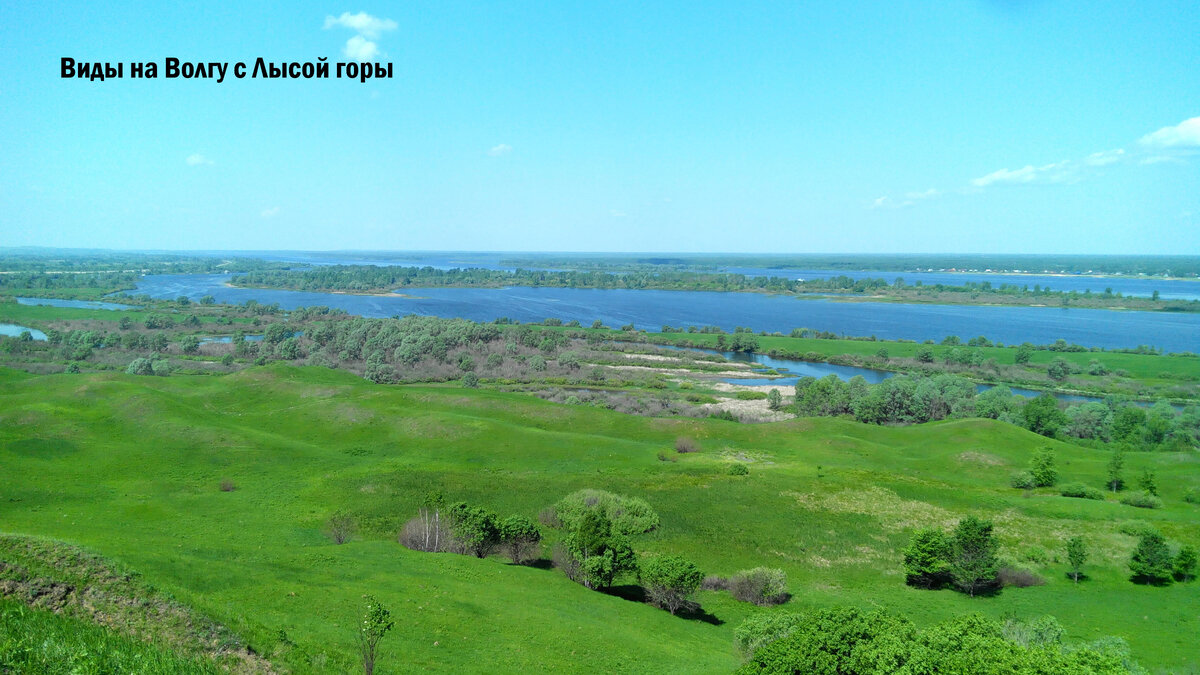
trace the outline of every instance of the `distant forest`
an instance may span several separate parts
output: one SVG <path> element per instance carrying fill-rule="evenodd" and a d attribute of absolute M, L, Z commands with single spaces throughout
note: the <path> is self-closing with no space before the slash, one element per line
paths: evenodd
<path fill-rule="evenodd" d="M 650 254 L 567 254 L 561 255 L 533 255 L 501 259 L 502 264 L 527 267 L 568 267 L 586 269 L 625 269 L 648 266 L 698 270 L 715 270 L 725 267 L 758 267 L 772 269 L 823 269 L 828 270 L 909 272 L 922 271 L 1011 272 L 1065 274 L 1139 275 L 1190 278 L 1200 278 L 1200 256 L 1124 255 L 1084 255 L 948 254 L 698 254 L 694 255 Z"/>

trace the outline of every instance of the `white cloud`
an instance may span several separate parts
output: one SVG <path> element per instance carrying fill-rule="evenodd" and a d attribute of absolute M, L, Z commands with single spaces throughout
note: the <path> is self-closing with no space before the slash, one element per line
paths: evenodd
<path fill-rule="evenodd" d="M 214 164 L 212 160 L 199 153 L 195 153 L 188 156 L 185 161 L 188 166 L 192 166 L 209 165 Z"/>
<path fill-rule="evenodd" d="M 344 12 L 340 17 L 326 16 L 323 28 L 327 29 L 338 27 L 348 28 L 365 37 L 372 39 L 378 39 L 383 32 L 394 30 L 398 28 L 398 24 L 394 21 L 389 19 L 381 19 L 363 12 L 355 14 Z"/>
<path fill-rule="evenodd" d="M 1125 156 L 1125 150 L 1119 148 L 1114 150 L 1093 153 L 1083 160 L 1088 166 L 1105 166 L 1113 164 L 1120 161 Z"/>
<path fill-rule="evenodd" d="M 1141 138 L 1138 142 L 1144 146 L 1159 148 L 1179 148 L 1200 147 L 1200 117 L 1193 117 L 1174 126 L 1162 128 Z"/>
<path fill-rule="evenodd" d="M 971 181 L 972 185 L 979 187 L 985 187 L 999 183 L 1023 184 L 1034 183 L 1060 183 L 1069 181 L 1075 176 L 1070 161 L 1062 161 L 1037 167 L 1030 165 L 1014 170 L 1004 168 Z"/>
<path fill-rule="evenodd" d="M 361 62 L 372 61 L 380 53 L 376 43 L 356 35 L 348 40 L 343 50 L 344 55 L 348 58 Z"/>
<path fill-rule="evenodd" d="M 349 39 L 343 49 L 344 55 L 348 58 L 361 62 L 372 61 L 381 54 L 377 42 L 381 37 L 383 33 L 394 30 L 399 26 L 395 21 L 388 19 L 381 19 L 363 12 L 352 14 L 345 12 L 340 17 L 326 16 L 323 29 L 329 29 L 337 27 L 354 30 L 357 34 Z"/>
<path fill-rule="evenodd" d="M 488 150 L 488 156 L 497 157 L 509 154 L 514 149 L 509 144 L 501 143 Z"/>
<path fill-rule="evenodd" d="M 912 199 L 896 200 L 888 196 L 881 196 L 872 201 L 870 208 L 873 210 L 882 209 L 893 209 L 912 207 L 915 203 Z"/>
<path fill-rule="evenodd" d="M 930 188 L 920 192 L 910 192 L 905 195 L 906 199 L 916 201 L 930 199 L 941 195 L 941 191 L 934 188 Z"/>
<path fill-rule="evenodd" d="M 269 219 L 273 218 L 278 215 L 280 211 L 280 207 L 276 206 L 262 210 L 260 214 L 261 218 L 265 219 Z"/>

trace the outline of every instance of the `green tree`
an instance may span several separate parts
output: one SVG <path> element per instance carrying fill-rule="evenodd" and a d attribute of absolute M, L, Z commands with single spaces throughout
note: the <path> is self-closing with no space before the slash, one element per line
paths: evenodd
<path fill-rule="evenodd" d="M 926 363 L 932 363 L 934 360 L 934 353 L 931 347 L 923 346 L 916 351 L 916 358 L 919 362 Z"/>
<path fill-rule="evenodd" d="M 673 615 L 688 602 L 699 586 L 703 578 L 703 573 L 694 563 L 678 555 L 663 555 L 652 558 L 642 566 L 641 579 L 652 602 L 666 609 Z"/>
<path fill-rule="evenodd" d="M 993 523 L 973 516 L 968 516 L 960 521 L 953 535 L 951 547 L 950 573 L 955 585 L 973 597 L 976 592 L 991 587 L 996 582 L 999 564 L 997 553 L 998 546 L 993 536 Z"/>
<path fill-rule="evenodd" d="M 911 537 L 908 545 L 903 553 L 907 584 L 924 588 L 931 588 L 943 585 L 948 580 L 950 571 L 951 543 L 941 530 L 934 528 L 927 528 L 916 531 Z"/>
<path fill-rule="evenodd" d="M 1161 534 L 1155 531 L 1149 531 L 1142 534 L 1140 540 L 1131 557 L 1129 566 L 1135 582 L 1159 585 L 1169 583 L 1172 578 L 1174 561 L 1167 543 Z"/>
<path fill-rule="evenodd" d="M 536 557 L 541 538 L 541 533 L 534 522 L 525 516 L 515 515 L 507 518 L 499 523 L 499 538 L 501 546 L 515 564 L 525 564 Z"/>
<path fill-rule="evenodd" d="M 1062 426 L 1068 421 L 1064 413 L 1058 409 L 1057 400 L 1053 395 L 1047 393 L 1038 396 L 1024 405 L 1021 412 L 1024 428 L 1044 436 L 1054 437 Z"/>
<path fill-rule="evenodd" d="M 1035 453 L 1030 466 L 1030 472 L 1034 479 L 1036 487 L 1051 487 L 1057 484 L 1058 474 L 1055 464 L 1055 455 L 1052 449 L 1044 446 Z"/>
<path fill-rule="evenodd" d="M 1124 465 L 1124 455 L 1121 447 L 1118 446 L 1114 448 L 1107 465 L 1107 485 L 1111 491 L 1116 492 L 1120 491 L 1124 486 L 1124 481 L 1122 477 L 1122 473 Z"/>
<path fill-rule="evenodd" d="M 499 542 L 500 538 L 499 526 L 495 515 L 485 509 L 461 502 L 452 506 L 449 511 L 453 524 L 451 529 L 456 540 L 464 546 L 467 551 L 479 558 L 485 558 Z"/>
<path fill-rule="evenodd" d="M 1068 540 L 1066 549 L 1069 563 L 1071 567 L 1071 576 L 1076 583 L 1078 583 L 1082 570 L 1083 565 L 1085 564 L 1088 556 L 1086 545 L 1081 537 L 1075 536 Z"/>
<path fill-rule="evenodd" d="M 1152 468 L 1146 467 L 1139 478 L 1139 484 L 1146 493 L 1156 496 L 1158 495 L 1156 474 Z"/>
<path fill-rule="evenodd" d="M 1195 547 L 1190 545 L 1184 545 L 1175 557 L 1173 564 L 1173 574 L 1177 580 L 1185 582 L 1195 578 L 1195 574 L 1197 567 L 1197 551 Z"/>
<path fill-rule="evenodd" d="M 466 372 L 461 380 L 462 386 L 466 388 L 479 388 L 479 378 L 477 374 L 473 372 Z"/>
<path fill-rule="evenodd" d="M 778 389 L 771 389 L 767 396 L 768 408 L 773 411 L 781 410 L 782 406 L 782 396 Z"/>
<path fill-rule="evenodd" d="M 612 523 L 604 512 L 597 508 L 584 511 L 576 526 L 565 542 L 568 551 L 580 565 L 581 581 L 587 587 L 593 589 L 608 589 L 617 575 L 637 572 L 637 559 L 627 538 L 612 531 Z"/>
<path fill-rule="evenodd" d="M 1047 367 L 1047 374 L 1052 379 L 1060 382 L 1066 379 L 1069 375 L 1071 371 L 1070 363 L 1061 357 L 1056 357 Z"/>
<path fill-rule="evenodd" d="M 1029 363 L 1032 357 L 1034 350 L 1032 346 L 1027 344 L 1023 344 L 1017 348 L 1014 357 L 1014 364 L 1020 365 Z"/>
<path fill-rule="evenodd" d="M 362 621 L 357 630 L 357 641 L 365 675 L 373 675 L 378 653 L 378 645 L 386 633 L 392 629 L 394 624 L 389 611 L 381 605 L 377 599 L 372 596 L 368 595 L 363 597 L 366 601 L 366 610 Z"/>

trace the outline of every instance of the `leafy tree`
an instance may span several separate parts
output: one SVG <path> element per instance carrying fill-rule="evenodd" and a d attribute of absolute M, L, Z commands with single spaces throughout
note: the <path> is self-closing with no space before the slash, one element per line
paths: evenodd
<path fill-rule="evenodd" d="M 1020 365 L 1029 363 L 1032 357 L 1034 351 L 1032 345 L 1026 344 L 1022 344 L 1016 351 L 1014 357 L 1014 364 Z"/>
<path fill-rule="evenodd" d="M 916 351 L 916 358 L 919 362 L 926 363 L 932 363 L 934 360 L 934 353 L 931 347 L 923 346 Z"/>
<path fill-rule="evenodd" d="M 1121 447 L 1118 446 L 1114 448 L 1107 466 L 1107 486 L 1114 492 L 1120 491 L 1124 486 L 1124 481 L 1122 477 L 1122 472 L 1124 465 L 1124 455 Z"/>
<path fill-rule="evenodd" d="M 394 624 L 389 611 L 380 604 L 373 596 L 368 595 L 363 597 L 366 601 L 366 610 L 362 621 L 357 630 L 357 638 L 361 660 L 364 668 L 365 675 L 373 675 L 378 653 L 378 645 L 386 633 L 392 629 Z"/>
<path fill-rule="evenodd" d="M 996 583 L 998 572 L 997 544 L 993 536 L 993 523 L 973 516 L 968 516 L 960 521 L 953 535 L 951 546 L 950 573 L 955 585 L 973 597 L 976 591 L 987 589 Z"/>
<path fill-rule="evenodd" d="M 136 358 L 127 365 L 126 374 L 137 375 L 153 375 L 152 362 L 146 358 Z"/>
<path fill-rule="evenodd" d="M 1154 496 L 1158 496 L 1156 475 L 1153 469 L 1147 466 L 1144 470 L 1139 479 L 1139 483 L 1142 489 L 1147 493 Z"/>
<path fill-rule="evenodd" d="M 1146 412 L 1138 406 L 1126 405 L 1118 410 L 1114 416 L 1112 426 L 1112 435 L 1115 440 L 1134 443 L 1140 440 L 1141 432 L 1146 420 Z"/>
<path fill-rule="evenodd" d="M 1078 583 L 1083 566 L 1086 562 L 1088 556 L 1088 552 L 1085 543 L 1081 537 L 1075 536 L 1068 540 L 1066 549 L 1069 563 L 1071 567 L 1071 575 L 1076 584 Z"/>
<path fill-rule="evenodd" d="M 215 304 L 215 298 L 211 295 L 205 295 L 200 298 L 199 302 L 203 305 L 211 305 Z"/>
<path fill-rule="evenodd" d="M 541 539 L 541 533 L 534 522 L 525 516 L 513 515 L 500 522 L 499 527 L 499 539 L 501 545 L 514 564 L 524 564 L 533 559 L 536 555 Z"/>
<path fill-rule="evenodd" d="M 1058 477 L 1057 469 L 1055 467 L 1055 455 L 1053 450 L 1047 447 L 1043 447 L 1036 452 L 1031 462 L 1030 471 L 1038 487 L 1052 487 L 1057 483 Z"/>
<path fill-rule="evenodd" d="M 485 558 L 500 541 L 499 525 L 494 514 L 487 510 L 461 502 L 452 506 L 449 511 L 452 521 L 452 531 L 455 539 L 463 545 L 467 551 L 479 558 Z"/>
<path fill-rule="evenodd" d="M 278 344 L 277 354 L 281 358 L 287 360 L 294 360 L 300 357 L 301 353 L 298 341 L 293 337 L 289 337 Z"/>
<path fill-rule="evenodd" d="M 641 568 L 641 578 L 649 596 L 654 603 L 668 610 L 673 615 L 686 604 L 698 588 L 703 578 L 703 573 L 694 563 L 678 555 L 663 555 L 651 559 Z"/>
<path fill-rule="evenodd" d="M 1175 557 L 1173 564 L 1173 572 L 1174 576 L 1177 580 L 1186 582 L 1194 578 L 1197 566 L 1197 551 L 1195 547 L 1190 545 L 1184 545 Z"/>
<path fill-rule="evenodd" d="M 479 376 L 473 372 L 466 372 L 461 381 L 463 387 L 468 388 L 479 388 Z"/>
<path fill-rule="evenodd" d="M 782 408 L 782 396 L 778 390 L 779 389 L 771 389 L 768 394 L 767 397 L 768 408 L 773 411 L 776 411 Z"/>
<path fill-rule="evenodd" d="M 1168 583 L 1172 580 L 1174 562 L 1168 546 L 1162 535 L 1155 531 L 1142 532 L 1140 540 L 1131 557 L 1129 566 L 1135 582 L 1159 585 Z"/>
<path fill-rule="evenodd" d="M 935 528 L 920 529 L 912 535 L 908 546 L 904 551 L 904 566 L 906 574 L 906 584 L 926 588 L 934 588 L 942 585 L 948 580 L 950 571 L 951 543 L 943 532 Z"/>
<path fill-rule="evenodd" d="M 637 559 L 627 538 L 612 531 L 612 523 L 604 512 L 598 509 L 590 509 L 584 512 L 573 532 L 568 535 L 565 542 L 568 551 L 579 564 L 582 584 L 591 589 L 608 589 L 617 575 L 638 571 Z"/>
<path fill-rule="evenodd" d="M 1047 393 L 1039 396 L 1026 403 L 1022 409 L 1023 426 L 1033 432 L 1048 437 L 1054 437 L 1058 431 L 1067 421 L 1065 414 L 1058 408 L 1056 397 Z"/>
<path fill-rule="evenodd" d="M 1060 382 L 1066 379 L 1069 375 L 1071 371 L 1070 363 L 1061 357 L 1055 357 L 1047 367 L 1047 374 L 1052 379 Z"/>
<path fill-rule="evenodd" d="M 1112 413 L 1110 408 L 1103 403 L 1093 401 L 1071 406 L 1066 411 L 1068 421 L 1064 431 L 1069 435 L 1077 438 L 1107 441 L 1111 436 Z"/>

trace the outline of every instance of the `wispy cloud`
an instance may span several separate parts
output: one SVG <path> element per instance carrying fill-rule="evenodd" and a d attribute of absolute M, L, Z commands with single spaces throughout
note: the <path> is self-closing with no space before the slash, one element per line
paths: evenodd
<path fill-rule="evenodd" d="M 185 161 L 188 166 L 212 165 L 215 162 L 203 155 L 198 153 L 195 153 L 188 156 Z"/>
<path fill-rule="evenodd" d="M 502 143 L 493 147 L 488 150 L 488 155 L 494 157 L 504 156 L 512 152 L 513 148 L 509 144 Z"/>
<path fill-rule="evenodd" d="M 343 50 L 345 56 L 360 62 L 372 61 L 381 54 L 377 42 L 383 34 L 397 29 L 398 25 L 395 21 L 388 19 L 383 19 L 361 12 L 354 14 L 346 12 L 337 17 L 330 15 L 325 18 L 324 29 L 343 28 L 352 30 L 357 34 L 348 40 Z"/>
<path fill-rule="evenodd" d="M 1038 166 L 1027 165 L 1018 169 L 1001 169 L 981 177 L 972 180 L 971 184 L 976 187 L 985 187 L 995 184 L 1009 183 L 1013 184 L 1036 183 L 1059 183 L 1068 182 L 1077 179 L 1076 166 L 1072 161 L 1064 161 Z"/>
<path fill-rule="evenodd" d="M 260 217 L 264 219 L 270 219 L 275 217 L 279 214 L 280 210 L 280 206 L 274 206 L 261 211 Z"/>
<path fill-rule="evenodd" d="M 1200 152 L 1200 117 L 1193 117 L 1173 126 L 1164 127 L 1142 137 L 1132 146 L 1093 153 L 1076 160 L 1069 159 L 1042 165 L 1029 164 L 1015 169 L 1003 168 L 973 179 L 965 187 L 951 192 L 963 194 L 975 193 L 994 186 L 1074 183 L 1101 173 L 1104 168 L 1124 163 L 1142 166 L 1166 163 L 1185 163 Z M 910 207 L 923 200 L 939 196 L 945 193 L 932 188 L 923 192 L 907 192 L 901 199 L 885 195 L 871 201 L 869 209 L 892 209 Z"/>

